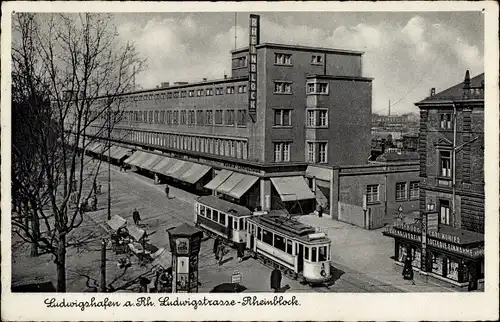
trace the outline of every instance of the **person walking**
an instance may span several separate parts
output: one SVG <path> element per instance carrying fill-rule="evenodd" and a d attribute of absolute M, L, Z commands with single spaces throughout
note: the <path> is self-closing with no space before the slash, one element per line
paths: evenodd
<path fill-rule="evenodd" d="M 282 274 L 280 270 L 278 269 L 274 269 L 271 274 L 270 282 L 271 286 L 271 290 L 272 289 L 275 291 L 273 292 L 278 292 L 281 288 L 281 284 Z"/>
<path fill-rule="evenodd" d="M 213 251 L 215 258 L 216 262 L 218 259 L 218 247 L 220 243 L 220 238 L 218 237 L 216 237 L 214 241 L 213 247 Z"/>
<path fill-rule="evenodd" d="M 242 262 L 244 256 L 245 248 L 245 244 L 241 238 L 240 241 L 237 246 L 237 254 L 238 262 Z"/>
<path fill-rule="evenodd" d="M 92 210 L 95 211 L 97 210 L 97 201 L 98 203 L 96 195 L 94 194 L 92 198 Z"/>
<path fill-rule="evenodd" d="M 170 198 L 169 193 L 170 189 L 168 185 L 169 184 L 166 184 L 165 189 L 166 197 L 169 199 Z"/>
<path fill-rule="evenodd" d="M 140 217 L 139 213 L 136 208 L 135 210 L 134 208 L 133 214 L 133 218 L 134 224 L 138 226 L 140 223 L 141 218 Z"/>
<path fill-rule="evenodd" d="M 221 266 L 223 262 L 223 258 L 225 253 L 225 246 L 223 242 L 220 242 L 218 246 L 217 254 L 219 262 L 219 266 Z"/>
<path fill-rule="evenodd" d="M 102 185 L 99 181 L 97 187 L 97 193 L 100 194 L 102 193 Z"/>

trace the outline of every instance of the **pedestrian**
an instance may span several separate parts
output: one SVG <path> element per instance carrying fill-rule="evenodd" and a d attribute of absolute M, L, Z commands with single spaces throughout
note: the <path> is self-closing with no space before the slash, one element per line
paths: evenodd
<path fill-rule="evenodd" d="M 94 194 L 92 198 L 92 210 L 95 211 L 97 210 L 97 201 L 98 203 L 96 195 Z"/>
<path fill-rule="evenodd" d="M 166 197 L 169 198 L 170 198 L 169 195 L 170 188 L 169 188 L 168 184 L 166 184 L 165 189 Z"/>
<path fill-rule="evenodd" d="M 278 269 L 274 269 L 271 274 L 271 282 L 270 280 L 271 288 L 272 289 L 276 292 L 278 292 L 281 288 L 281 284 L 282 274 L 280 270 Z"/>
<path fill-rule="evenodd" d="M 218 247 L 220 243 L 220 238 L 218 237 L 216 237 L 214 241 L 213 248 L 213 252 L 215 256 L 215 260 L 217 261 L 218 259 Z"/>
<path fill-rule="evenodd" d="M 218 246 L 218 250 L 217 251 L 218 255 L 217 255 L 219 262 L 219 266 L 221 266 L 223 262 L 223 258 L 225 253 L 225 246 L 223 242 L 220 242 Z"/>
<path fill-rule="evenodd" d="M 138 209 L 134 209 L 133 214 L 133 218 L 134 224 L 138 226 L 140 222 L 141 219 L 138 211 L 136 210 Z"/>
<path fill-rule="evenodd" d="M 245 244 L 241 238 L 240 241 L 237 246 L 237 252 L 238 262 L 242 262 L 244 256 L 245 248 Z"/>
<path fill-rule="evenodd" d="M 99 181 L 97 187 L 97 194 L 101 194 L 102 192 L 102 185 Z"/>
<path fill-rule="evenodd" d="M 93 191 L 95 195 L 97 192 L 97 183 L 94 179 L 93 184 L 92 191 Z"/>
<path fill-rule="evenodd" d="M 411 280 L 412 284 L 415 285 L 414 279 L 414 275 L 412 265 L 412 257 L 410 252 L 406 257 L 402 274 L 404 279 L 407 280 Z"/>

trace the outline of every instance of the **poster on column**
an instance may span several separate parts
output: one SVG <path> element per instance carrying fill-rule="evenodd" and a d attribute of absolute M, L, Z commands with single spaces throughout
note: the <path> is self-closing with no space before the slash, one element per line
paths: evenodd
<path fill-rule="evenodd" d="M 177 276 L 177 293 L 185 293 L 189 291 L 189 287 L 188 280 L 189 277 L 188 274 L 178 273 Z"/>
<path fill-rule="evenodd" d="M 189 272 L 189 268 L 188 257 L 178 257 L 177 260 L 177 272 L 180 274 L 186 274 Z"/>

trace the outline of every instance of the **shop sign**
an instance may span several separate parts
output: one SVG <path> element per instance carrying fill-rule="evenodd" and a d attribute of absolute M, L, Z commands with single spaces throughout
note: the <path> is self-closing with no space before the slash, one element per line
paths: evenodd
<path fill-rule="evenodd" d="M 260 41 L 260 16 L 258 15 L 250 14 L 249 42 L 249 61 L 248 65 L 249 71 L 249 79 L 248 100 L 249 102 L 248 113 L 252 115 L 256 115 L 257 91 L 257 52 L 256 45 L 258 45 Z"/>
<path fill-rule="evenodd" d="M 411 240 L 419 242 L 421 242 L 421 235 L 416 234 L 409 232 L 399 230 L 392 228 L 387 228 L 385 231 L 386 234 Z"/>
<path fill-rule="evenodd" d="M 439 216 L 437 212 L 433 213 L 428 213 L 427 216 L 427 231 L 430 232 L 437 232 L 438 228 L 438 220 Z"/>
<path fill-rule="evenodd" d="M 429 231 L 428 234 L 431 237 L 458 244 L 462 243 L 461 242 L 461 238 L 458 236 L 447 234 L 442 233 L 435 231 Z"/>
<path fill-rule="evenodd" d="M 471 257 L 475 257 L 484 256 L 484 248 L 482 247 L 470 248 L 466 248 L 453 244 L 447 243 L 443 241 L 431 239 L 428 240 L 428 245 L 438 248 L 464 255 Z"/>
<path fill-rule="evenodd" d="M 410 225 L 405 223 L 399 223 L 394 226 L 394 228 L 395 228 L 411 232 L 419 234 L 421 234 L 421 229 L 418 227 L 414 225 Z"/>

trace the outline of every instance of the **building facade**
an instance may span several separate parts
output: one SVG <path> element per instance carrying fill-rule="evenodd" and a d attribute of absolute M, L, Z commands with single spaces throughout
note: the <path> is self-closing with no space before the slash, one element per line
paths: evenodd
<path fill-rule="evenodd" d="M 477 289 L 484 276 L 484 110 L 484 73 L 471 79 L 467 70 L 464 82 L 436 94 L 435 90 L 431 91 L 433 95 L 415 104 L 421 109 L 419 142 L 420 162 L 420 201 L 421 223 L 417 225 L 398 225 L 389 229 L 386 234 L 396 239 L 395 258 L 400 261 L 409 253 L 414 265 L 425 274 L 429 274 L 461 287 L 467 286 L 471 290 Z"/>
<path fill-rule="evenodd" d="M 132 92 L 120 97 L 124 110 L 123 117 L 112 130 L 111 139 L 115 145 L 129 145 L 139 152 L 157 156 L 131 157 L 133 167 L 156 173 L 158 180 L 174 179 L 185 183 L 182 173 L 188 171 L 196 173 L 187 183 L 202 191 L 211 191 L 234 202 L 265 210 L 277 207 L 289 209 L 297 202 L 302 203 L 303 212 L 315 206 L 314 193 L 308 188 L 304 176 L 307 166 L 313 164 L 331 166 L 366 163 L 370 152 L 370 135 L 372 80 L 362 76 L 362 52 L 313 47 L 295 46 L 268 43 L 260 44 L 258 40 L 258 22 L 251 17 L 251 40 L 248 47 L 231 51 L 232 73 L 223 79 L 169 85 L 165 82 L 159 88 Z M 97 123 L 91 135 L 103 138 L 101 125 Z M 161 157 L 173 160 L 162 162 Z"/>

